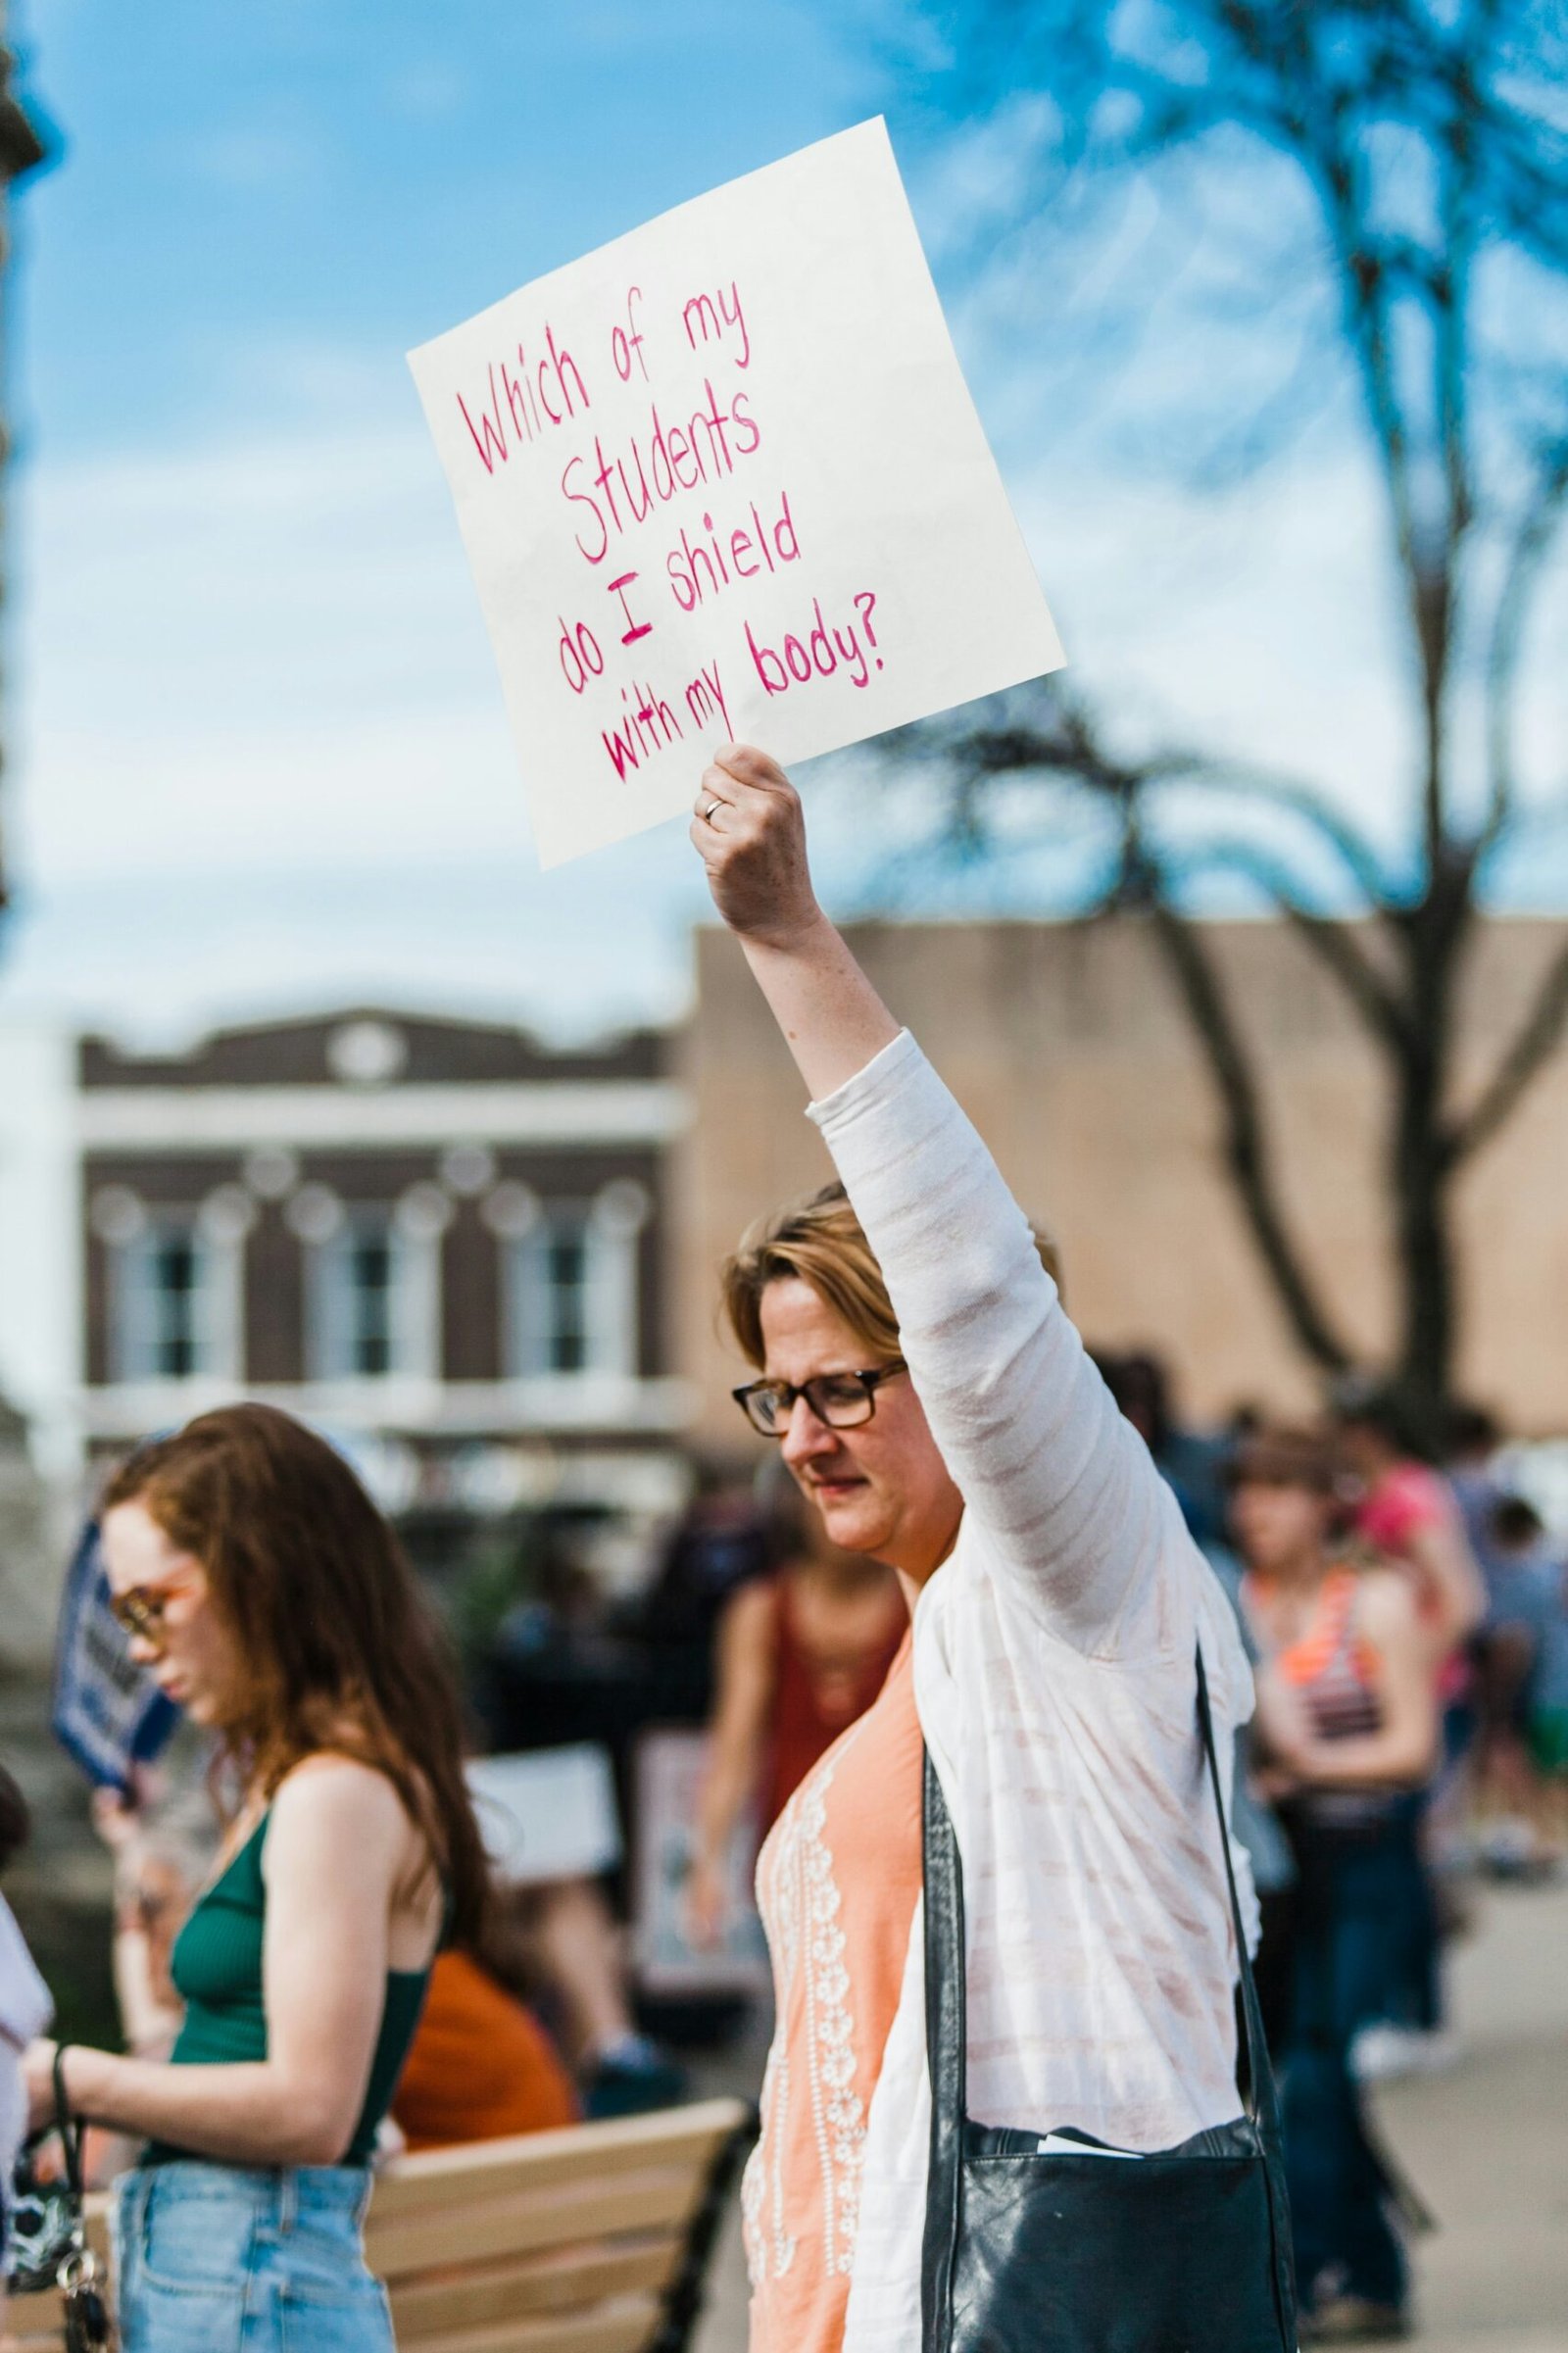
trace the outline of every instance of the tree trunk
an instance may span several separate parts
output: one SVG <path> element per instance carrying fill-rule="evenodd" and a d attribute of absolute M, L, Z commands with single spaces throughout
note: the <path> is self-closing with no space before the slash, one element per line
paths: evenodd
<path fill-rule="evenodd" d="M 1432 1452 L 1441 1447 L 1449 1397 L 1457 1325 L 1452 1239 L 1449 1229 L 1448 1173 L 1445 1165 L 1433 1059 L 1424 1050 L 1400 1070 L 1391 1152 L 1390 1183 L 1395 1211 L 1395 1237 L 1401 1295 L 1401 1329 L 1393 1379 L 1411 1424 L 1411 1437 Z"/>
<path fill-rule="evenodd" d="M 1198 928 L 1158 895 L 1151 905 L 1155 935 L 1179 988 L 1191 1023 L 1215 1087 L 1222 1115 L 1224 1159 L 1241 1208 L 1280 1306 L 1296 1341 L 1323 1372 L 1333 1374 L 1347 1370 L 1351 1360 L 1289 1229 L 1268 1145 L 1261 1089 L 1214 961 L 1206 951 Z"/>
<path fill-rule="evenodd" d="M 1454 1001 L 1470 921 L 1465 896 L 1445 876 L 1412 913 L 1406 937 L 1411 1019 L 1393 1065 L 1394 1097 L 1389 1174 L 1400 1293 L 1400 1327 L 1392 1376 L 1411 1423 L 1411 1436 L 1435 1453 L 1443 1445 L 1457 1339 L 1457 1305 L 1449 1194 L 1453 1167 L 1445 1124 L 1454 1046 Z"/>

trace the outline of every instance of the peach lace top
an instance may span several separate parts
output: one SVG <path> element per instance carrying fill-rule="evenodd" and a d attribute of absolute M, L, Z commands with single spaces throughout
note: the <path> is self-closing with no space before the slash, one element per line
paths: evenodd
<path fill-rule="evenodd" d="M 839 2353 L 853 2270 L 867 2114 L 903 1985 L 915 1907 L 921 1888 L 921 1733 L 914 1700 L 912 1633 L 906 1636 L 878 1699 L 834 1743 L 796 1790 L 763 1845 L 758 1868 L 758 1896 L 773 1961 L 778 2014 L 761 2100 L 762 2132 L 747 2171 L 743 2200 L 752 2297 L 750 2353 Z"/>

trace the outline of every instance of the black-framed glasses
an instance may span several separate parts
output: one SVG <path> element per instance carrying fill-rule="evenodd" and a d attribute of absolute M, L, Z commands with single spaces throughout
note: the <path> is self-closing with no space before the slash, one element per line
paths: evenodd
<path fill-rule="evenodd" d="M 831 1428 L 842 1429 L 863 1425 L 873 1417 L 877 1388 L 907 1371 L 903 1359 L 894 1359 L 880 1368 L 819 1375 L 798 1386 L 777 1380 L 760 1379 L 732 1391 L 732 1395 L 754 1428 L 764 1437 L 781 1438 L 788 1426 L 796 1400 L 804 1397 L 817 1420 Z"/>

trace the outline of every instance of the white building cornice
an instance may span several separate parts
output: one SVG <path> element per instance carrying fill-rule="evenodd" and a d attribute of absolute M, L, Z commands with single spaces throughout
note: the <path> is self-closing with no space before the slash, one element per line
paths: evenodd
<path fill-rule="evenodd" d="M 674 1436 L 688 1428 L 696 1410 L 693 1385 L 675 1376 L 636 1377 L 583 1374 L 535 1377 L 504 1382 L 448 1381 L 397 1375 L 295 1384 L 243 1384 L 208 1378 L 93 1385 L 78 1390 L 75 1401 L 86 1433 L 99 1439 L 129 1442 L 152 1430 L 175 1427 L 197 1413 L 245 1398 L 277 1406 L 317 1425 L 348 1431 L 391 1431 L 410 1436 L 500 1439 L 570 1434 Z"/>
<path fill-rule="evenodd" d="M 442 1146 L 456 1137 L 489 1146 L 576 1147 L 663 1144 L 683 1132 L 691 1115 L 686 1091 L 669 1080 L 564 1080 L 560 1081 L 433 1083 L 372 1091 L 320 1086 L 275 1086 L 86 1089 L 74 1103 L 77 1142 L 86 1151 L 181 1154 L 243 1151 L 271 1146 L 349 1152 Z"/>

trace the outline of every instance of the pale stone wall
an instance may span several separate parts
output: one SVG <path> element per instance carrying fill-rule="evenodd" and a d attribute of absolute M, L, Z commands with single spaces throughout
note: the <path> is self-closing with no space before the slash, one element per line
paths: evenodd
<path fill-rule="evenodd" d="M 75 1123 L 75 1041 L 68 1027 L 50 1020 L 0 1016 L 0 1393 L 25 1417 L 34 1460 L 49 1478 L 69 1474 L 77 1457 L 75 1397 L 81 1369 L 80 1178 Z"/>
<path fill-rule="evenodd" d="M 1065 1247 L 1071 1309 L 1093 1342 L 1159 1348 L 1178 1370 L 1183 1407 L 1197 1419 L 1217 1416 L 1243 1398 L 1293 1411 L 1310 1408 L 1317 1387 L 1283 1323 L 1221 1167 L 1213 1091 L 1145 921 L 1127 918 L 1092 927 L 1018 923 L 869 925 L 853 942 L 895 1011 L 913 1030 L 988 1139 L 1020 1201 Z M 1392 1340 L 1394 1297 L 1377 1174 L 1384 1126 L 1376 1061 L 1333 983 L 1295 937 L 1272 923 L 1232 921 L 1205 927 L 1266 1077 L 1276 1155 L 1310 1263 L 1354 1345 L 1374 1360 Z M 726 1389 L 742 1374 L 713 1331 L 713 1271 L 749 1217 L 830 1173 L 791 1063 L 732 941 L 710 929 L 697 935 L 697 1005 L 682 1047 L 693 1113 L 672 1191 L 679 1358 L 704 1397 L 700 1435 L 711 1444 L 735 1440 Z M 1530 1433 L 1568 1430 L 1568 1054 L 1560 1048 L 1520 1113 L 1464 1181 L 1462 1385 Z M 1465 1003 L 1470 1058 L 1490 1060 L 1523 1013 L 1531 983 L 1568 932 L 1561 921 L 1494 920 L 1480 933 Z"/>

